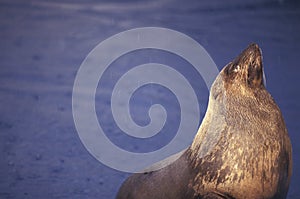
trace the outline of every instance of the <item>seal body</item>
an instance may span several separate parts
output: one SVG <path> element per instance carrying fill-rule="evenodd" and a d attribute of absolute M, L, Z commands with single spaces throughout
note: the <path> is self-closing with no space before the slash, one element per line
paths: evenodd
<path fill-rule="evenodd" d="M 121 187 L 117 196 L 118 199 L 133 198 L 179 199 L 196 198 L 262 198 L 267 199 L 286 198 L 292 171 L 292 156 L 290 139 L 280 110 L 266 89 L 263 83 L 262 54 L 257 44 L 251 44 L 234 60 L 224 67 L 212 85 L 207 112 L 191 146 L 173 163 L 159 170 L 135 174 L 128 178 Z"/>

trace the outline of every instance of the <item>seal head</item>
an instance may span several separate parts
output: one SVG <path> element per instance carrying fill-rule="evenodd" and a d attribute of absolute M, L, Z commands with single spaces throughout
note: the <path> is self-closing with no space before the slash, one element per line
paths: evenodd
<path fill-rule="evenodd" d="M 263 86 L 263 78 L 264 76 L 262 64 L 262 54 L 260 49 L 257 44 L 251 44 L 236 58 L 230 63 L 225 67 L 224 72 L 225 73 L 228 80 L 226 81 L 231 81 L 232 84 L 233 83 L 239 83 L 239 84 L 244 83 L 253 88 L 255 87 L 259 87 Z M 232 82 L 233 79 L 235 81 L 233 82 Z"/>

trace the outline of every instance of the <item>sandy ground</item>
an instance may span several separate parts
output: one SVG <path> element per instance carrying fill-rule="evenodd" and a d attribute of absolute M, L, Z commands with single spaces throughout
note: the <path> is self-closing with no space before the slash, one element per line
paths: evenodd
<path fill-rule="evenodd" d="M 180 1 L 128 1 L 124 2 L 100 1 L 53 1 L 49 2 L 44 0 L 22 1 L 0 0 L 0 113 L 0 198 L 113 198 L 122 182 L 128 174 L 110 168 L 100 163 L 90 155 L 79 139 L 72 116 L 72 88 L 77 71 L 85 57 L 98 43 L 111 36 L 122 31 L 138 27 L 153 26 L 169 28 L 185 33 L 203 45 L 220 69 L 252 41 L 258 43 L 263 50 L 265 71 L 267 78 L 267 88 L 282 110 L 293 145 L 293 156 L 294 164 L 293 175 L 288 197 L 289 199 L 300 198 L 299 184 L 300 180 L 300 149 L 298 132 L 300 128 L 299 60 L 300 44 L 300 4 L 296 1 L 274 1 L 270 0 L 242 1 L 232 0 L 225 4 L 215 0 L 204 2 L 192 1 L 184 3 Z M 178 124 L 178 103 L 168 101 L 171 93 L 161 94 L 161 88 L 140 92 L 145 96 L 136 99 L 134 110 L 136 121 L 145 124 L 149 118 L 145 117 L 145 108 L 152 101 L 163 101 L 173 116 L 170 120 L 169 129 L 174 130 Z M 124 143 L 115 124 L 109 116 L 102 123 L 110 134 L 111 139 L 130 150 L 147 150 L 161 146 L 164 140 L 157 142 L 152 141 L 141 145 L 134 140 L 128 140 Z M 132 61 L 133 56 L 118 62 L 130 67 L 135 63 L 146 62 L 150 59 L 173 64 L 166 56 L 158 56 L 159 52 L 146 51 L 136 55 L 139 61 Z M 203 82 L 191 72 L 187 72 L 188 79 L 199 89 L 197 93 L 199 99 L 202 118 L 206 106 L 208 93 Z M 103 80 L 103 85 L 96 100 L 98 115 L 106 115 L 110 104 L 107 98 L 101 98 L 101 93 L 109 92 L 111 85 L 108 78 Z M 117 75 L 123 71 L 114 66 L 112 73 Z"/>

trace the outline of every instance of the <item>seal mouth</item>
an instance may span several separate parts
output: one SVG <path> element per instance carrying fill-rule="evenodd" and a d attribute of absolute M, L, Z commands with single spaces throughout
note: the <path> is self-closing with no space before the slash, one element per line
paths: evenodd
<path fill-rule="evenodd" d="M 226 71 L 228 75 L 234 74 L 235 78 L 236 76 L 241 78 L 245 80 L 246 84 L 251 87 L 259 87 L 263 85 L 263 80 L 264 78 L 262 60 L 262 54 L 261 50 L 257 44 L 253 43 L 252 43 L 238 56 L 228 65 L 227 71 Z"/>

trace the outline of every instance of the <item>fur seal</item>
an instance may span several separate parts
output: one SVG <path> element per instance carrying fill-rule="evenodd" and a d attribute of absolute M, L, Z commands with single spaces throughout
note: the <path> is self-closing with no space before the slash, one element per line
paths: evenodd
<path fill-rule="evenodd" d="M 286 198 L 292 171 L 292 152 L 289 136 L 280 110 L 271 96 L 265 88 L 263 81 L 262 57 L 260 49 L 257 44 L 250 44 L 238 57 L 224 67 L 214 82 L 211 88 L 207 112 L 191 146 L 181 154 L 176 161 L 160 170 L 134 174 L 124 182 L 117 195 L 116 199 L 160 199 L 217 198 L 262 198 L 267 199 Z"/>

